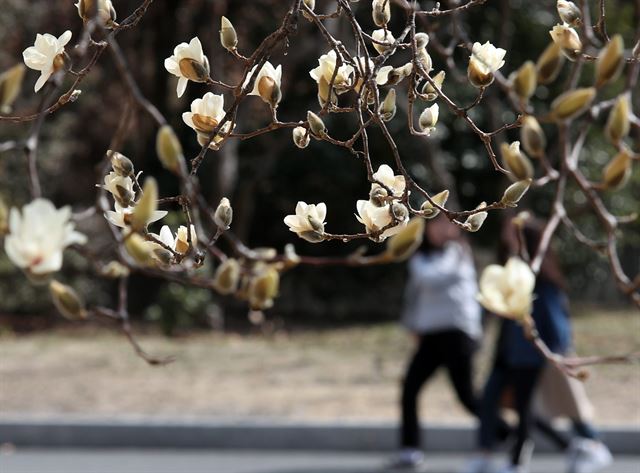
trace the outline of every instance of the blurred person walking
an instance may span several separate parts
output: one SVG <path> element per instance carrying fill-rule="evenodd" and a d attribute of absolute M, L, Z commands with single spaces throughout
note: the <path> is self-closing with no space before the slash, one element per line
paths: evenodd
<path fill-rule="evenodd" d="M 502 473 L 523 473 L 528 472 L 533 445 L 529 434 L 535 420 L 532 407 L 534 395 L 542 380 L 552 376 L 565 381 L 566 387 L 556 384 L 552 378 L 556 408 L 561 400 L 559 395 L 563 396 L 565 412 L 570 414 L 578 438 L 569 445 L 550 429 L 540 429 L 564 448 L 568 447 L 569 452 L 568 473 L 593 473 L 609 465 L 613 461 L 610 452 L 597 438 L 596 432 L 587 420 L 588 407 L 575 384 L 569 381 L 566 375 L 547 362 L 526 336 L 520 324 L 510 319 L 503 318 L 492 371 L 485 386 L 480 409 L 480 426 L 478 434 L 478 445 L 482 453 L 470 462 L 464 472 L 469 473 L 486 473 L 496 471 L 491 460 L 491 453 L 495 447 L 497 430 L 500 424 L 499 410 L 501 401 L 507 388 L 511 389 L 515 409 L 518 415 L 518 425 L 508 464 L 498 471 Z M 531 315 L 541 338 L 554 353 L 567 354 L 571 349 L 572 339 L 564 277 L 554 251 L 549 248 L 542 262 L 536 281 L 532 311 Z M 503 263 L 512 255 L 519 255 L 524 252 L 531 257 L 535 255 L 541 241 L 544 223 L 536 219 L 528 218 L 521 231 L 509 218 L 502 228 L 500 258 Z M 538 427 L 544 427 L 544 422 L 538 422 Z"/>
<path fill-rule="evenodd" d="M 418 397 L 422 388 L 440 366 L 445 366 L 460 403 L 473 415 L 478 414 L 478 401 L 473 389 L 472 376 L 472 359 L 482 333 L 480 305 L 476 302 L 477 280 L 471 249 L 462 236 L 460 229 L 442 216 L 427 222 L 422 246 L 410 260 L 408 265 L 409 277 L 405 292 L 405 306 L 401 321 L 404 326 L 416 339 L 417 347 L 408 365 L 402 386 L 401 405 L 401 448 L 390 466 L 397 468 L 415 468 L 425 460 L 421 448 L 420 427 L 418 413 Z"/>

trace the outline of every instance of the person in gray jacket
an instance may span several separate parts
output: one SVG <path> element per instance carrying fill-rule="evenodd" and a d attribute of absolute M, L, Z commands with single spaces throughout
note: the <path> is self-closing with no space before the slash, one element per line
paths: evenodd
<path fill-rule="evenodd" d="M 482 334 L 481 309 L 476 300 L 478 290 L 476 273 L 471 250 L 458 227 L 448 221 L 443 215 L 427 222 L 422 246 L 408 262 L 409 277 L 405 293 L 405 308 L 401 320 L 403 325 L 417 339 L 417 347 L 408 365 L 402 388 L 401 405 L 402 409 L 400 451 L 392 463 L 394 467 L 416 467 L 423 461 L 417 403 L 420 390 L 440 366 L 446 367 L 452 384 L 460 401 L 471 414 L 477 417 L 479 405 L 472 383 L 472 359 Z"/>

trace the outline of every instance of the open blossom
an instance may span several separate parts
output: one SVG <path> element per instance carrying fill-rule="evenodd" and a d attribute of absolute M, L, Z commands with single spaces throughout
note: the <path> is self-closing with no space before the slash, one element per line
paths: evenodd
<path fill-rule="evenodd" d="M 276 68 L 267 60 L 260 70 L 254 82 L 253 88 L 249 95 L 255 95 L 261 97 L 263 101 L 274 107 L 278 104 L 281 99 L 281 86 L 282 68 L 280 64 Z M 257 67 L 256 64 L 246 77 L 243 87 L 247 86 Z"/>
<path fill-rule="evenodd" d="M 130 224 L 132 215 L 135 207 L 133 206 L 126 207 L 122 206 L 117 201 L 114 205 L 114 211 L 106 211 L 103 216 L 111 223 L 116 226 L 122 228 L 127 228 Z M 146 223 L 147 225 L 159 220 L 167 215 L 168 211 L 161 211 L 157 210 L 152 212 L 150 217 Z"/>
<path fill-rule="evenodd" d="M 63 251 L 67 246 L 74 244 L 84 244 L 87 240 L 86 236 L 74 230 L 75 225 L 70 221 L 71 211 L 68 206 L 58 209 L 47 199 L 38 198 L 23 207 L 21 212 L 16 208 L 11 208 L 9 220 L 9 233 L 5 239 L 5 251 L 12 262 L 30 274 L 40 276 L 57 271 L 62 267 Z"/>
<path fill-rule="evenodd" d="M 104 176 L 104 184 L 100 186 L 109 192 L 120 202 L 124 202 L 128 204 L 135 196 L 133 185 L 133 180 L 127 176 L 122 176 L 113 171 Z"/>
<path fill-rule="evenodd" d="M 405 180 L 404 176 L 400 175 L 395 175 L 391 167 L 383 163 L 373 175 L 373 178 L 383 184 L 393 192 L 393 195 L 399 197 L 404 193 L 405 187 Z"/>
<path fill-rule="evenodd" d="M 391 224 L 394 220 L 392 214 L 390 205 L 377 206 L 369 200 L 357 200 L 357 213 L 356 217 L 359 222 L 365 225 L 367 233 L 376 233 L 385 227 Z M 396 225 L 384 231 L 379 238 L 382 240 L 399 232 L 408 221 L 408 215 L 403 220 Z"/>
<path fill-rule="evenodd" d="M 196 131 L 199 144 L 203 146 L 207 143 L 209 136 L 224 117 L 226 113 L 224 110 L 224 99 L 223 95 L 218 95 L 208 92 L 200 99 L 195 99 L 191 105 L 191 111 L 182 114 L 183 122 Z M 223 135 L 217 134 L 209 148 L 217 149 L 216 144 L 223 139 Z M 230 129 L 230 122 L 227 121 L 219 130 L 222 134 L 226 134 Z"/>
<path fill-rule="evenodd" d="M 322 79 L 328 84 L 330 84 L 336 67 L 337 59 L 335 50 L 331 50 L 326 54 L 322 55 L 318 60 L 319 66 L 310 71 L 310 75 L 319 85 Z M 350 87 L 353 74 L 354 74 L 354 68 L 348 64 L 342 64 L 337 70 L 333 85 L 337 92 L 344 92 Z"/>
<path fill-rule="evenodd" d="M 184 254 L 189 250 L 188 238 L 189 238 L 187 227 L 182 225 L 178 229 L 177 233 L 174 236 L 169 226 L 163 225 L 158 235 L 151 233 L 152 236 L 177 253 Z M 194 225 L 191 225 L 191 241 L 194 248 L 197 244 L 197 237 Z"/>
<path fill-rule="evenodd" d="M 25 65 L 30 68 L 41 72 L 41 74 L 34 87 L 35 92 L 38 92 L 45 84 L 52 74 L 64 67 L 65 61 L 65 47 L 71 39 L 72 35 L 71 31 L 67 30 L 58 38 L 50 34 L 37 34 L 34 46 L 27 48 L 23 51 L 23 57 Z"/>
<path fill-rule="evenodd" d="M 491 84 L 493 80 L 493 74 L 504 65 L 504 58 L 506 50 L 496 47 L 488 41 L 483 44 L 477 42 L 473 45 L 468 68 L 468 77 L 472 84 L 477 87 L 485 87 Z"/>
<path fill-rule="evenodd" d="M 496 314 L 509 318 L 520 319 L 529 315 L 531 310 L 535 283 L 535 276 L 528 264 L 517 257 L 511 257 L 505 266 L 495 265 L 490 265 L 486 267 L 481 276 L 479 284 L 480 293 L 477 300 L 488 310 Z"/>
<path fill-rule="evenodd" d="M 311 242 L 317 242 L 322 241 L 327 210 L 325 203 L 309 204 L 301 201 L 296 204 L 296 211 L 295 215 L 287 215 L 284 219 L 284 223 L 289 227 L 290 231 L 297 233 L 302 238 Z"/>
<path fill-rule="evenodd" d="M 177 96 L 181 97 L 184 93 L 189 80 L 196 82 L 206 82 L 210 72 L 208 59 L 204 54 L 200 41 L 196 36 L 188 43 L 181 43 L 175 47 L 173 55 L 165 59 L 164 65 L 167 71 L 179 78 L 177 86 Z"/>
<path fill-rule="evenodd" d="M 381 29 L 377 29 L 372 32 L 371 36 L 376 42 L 372 43 L 374 48 L 379 54 L 381 54 L 388 50 L 395 41 L 393 34 L 389 30 Z M 379 44 L 381 43 L 388 43 L 386 44 Z"/>

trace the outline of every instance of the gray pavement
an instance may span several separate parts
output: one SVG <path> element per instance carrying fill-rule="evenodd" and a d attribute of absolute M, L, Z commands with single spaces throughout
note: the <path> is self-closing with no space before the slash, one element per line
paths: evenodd
<path fill-rule="evenodd" d="M 3 448 L 0 454 L 0 473 L 7 473 L 392 473 L 384 465 L 387 456 L 383 454 L 337 452 L 261 451 L 147 450 L 121 450 L 17 449 Z M 465 462 L 466 456 L 458 454 L 429 454 L 425 472 L 436 473 L 456 473 Z M 560 456 L 539 455 L 534 457 L 531 473 L 564 473 L 564 458 Z M 634 456 L 617 456 L 615 464 L 602 473 L 640 473 L 640 455 Z"/>

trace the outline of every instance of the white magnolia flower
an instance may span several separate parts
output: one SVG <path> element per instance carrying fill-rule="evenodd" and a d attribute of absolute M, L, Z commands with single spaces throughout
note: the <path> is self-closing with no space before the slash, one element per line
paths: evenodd
<path fill-rule="evenodd" d="M 127 228 L 130 223 L 131 215 L 134 210 L 135 206 L 124 207 L 115 202 L 114 207 L 115 211 L 106 211 L 103 216 L 111 223 L 116 226 L 122 228 Z M 156 210 L 151 215 L 149 219 L 146 223 L 147 225 L 159 220 L 167 215 L 167 211 Z"/>
<path fill-rule="evenodd" d="M 66 46 L 71 39 L 72 35 L 71 31 L 67 30 L 58 38 L 50 34 L 37 34 L 34 46 L 27 48 L 23 51 L 23 57 L 25 65 L 30 68 L 41 72 L 41 74 L 34 87 L 35 92 L 38 92 L 44 85 L 52 74 L 58 71 L 64 66 L 65 60 L 64 54 Z"/>
<path fill-rule="evenodd" d="M 9 219 L 9 233 L 5 239 L 5 251 L 12 262 L 30 274 L 40 276 L 57 271 L 61 268 L 63 259 L 63 250 L 68 246 L 74 244 L 84 244 L 87 240 L 86 236 L 74 230 L 75 225 L 70 221 L 71 211 L 68 206 L 58 209 L 47 199 L 38 198 L 23 207 L 21 212 L 16 208 L 11 209 Z"/>
<path fill-rule="evenodd" d="M 200 99 L 195 99 L 191 105 L 191 112 L 185 112 L 182 116 L 183 120 L 186 124 L 197 132 L 198 141 L 203 147 L 207 142 L 209 136 L 224 117 L 226 113 L 223 108 L 224 104 L 224 99 L 223 95 L 218 95 L 208 92 Z M 229 132 L 230 128 L 230 122 L 228 121 L 221 127 L 220 134 L 216 134 L 214 141 L 210 144 L 210 148 L 217 149 L 216 144 L 223 139 L 223 135 Z"/>
<path fill-rule="evenodd" d="M 439 118 L 439 105 L 436 103 L 427 108 L 423 111 L 419 117 L 419 127 L 422 132 L 428 136 L 434 130 Z"/>
<path fill-rule="evenodd" d="M 400 175 L 395 175 L 391 167 L 383 163 L 373 175 L 373 178 L 382 183 L 393 192 L 393 195 L 398 197 L 403 195 L 405 188 L 405 180 L 404 176 Z"/>
<path fill-rule="evenodd" d="M 175 236 L 168 225 L 163 225 L 160 230 L 159 234 L 151 233 L 149 234 L 167 247 L 179 254 L 185 254 L 189 249 L 188 239 L 189 239 L 187 227 L 183 225 L 179 226 Z M 197 237 L 194 225 L 191 225 L 191 240 L 193 248 L 197 246 Z M 163 247 L 161 246 L 156 243 L 156 247 Z"/>
<path fill-rule="evenodd" d="M 274 106 L 278 104 L 281 98 L 281 86 L 282 68 L 280 64 L 276 68 L 268 61 L 266 61 L 259 72 L 254 82 L 253 88 L 249 95 L 255 95 L 261 97 L 263 101 Z M 257 66 L 256 64 L 251 70 L 244 81 L 243 88 L 247 86 L 251 77 L 252 77 Z"/>
<path fill-rule="evenodd" d="M 470 61 L 478 71 L 484 74 L 493 74 L 505 64 L 504 57 L 506 53 L 506 50 L 496 47 L 488 41 L 486 43 L 482 44 L 475 42 L 472 48 L 472 54 L 470 57 Z"/>
<path fill-rule="evenodd" d="M 564 55 L 571 59 L 575 59 L 578 52 L 582 50 L 582 43 L 578 34 L 575 29 L 565 24 L 557 24 L 550 31 L 550 35 L 555 44 L 559 46 L 562 50 Z"/>
<path fill-rule="evenodd" d="M 327 84 L 330 84 L 336 67 L 337 58 L 334 49 L 325 54 L 318 59 L 319 66 L 310 71 L 310 75 L 318 84 L 323 78 Z M 335 88 L 338 92 L 347 90 L 351 84 L 354 68 L 348 64 L 342 64 L 338 69 L 333 83 Z"/>
<path fill-rule="evenodd" d="M 357 213 L 356 217 L 359 222 L 365 225 L 367 233 L 376 233 L 393 222 L 390 205 L 377 206 L 369 200 L 357 200 Z M 380 236 L 380 241 L 399 232 L 405 226 L 408 221 L 408 216 L 405 220 L 394 226 L 387 229 Z"/>
<path fill-rule="evenodd" d="M 131 193 L 132 196 L 135 195 L 133 184 L 133 180 L 127 176 L 122 176 L 117 173 L 113 171 L 104 176 L 104 184 L 100 186 L 109 192 L 115 197 L 119 198 L 122 196 L 121 191 L 118 190 L 118 186 Z"/>
<path fill-rule="evenodd" d="M 535 282 L 535 276 L 528 264 L 517 257 L 511 257 L 504 267 L 496 264 L 487 266 L 480 277 L 478 301 L 488 310 L 499 315 L 510 318 L 519 319 L 528 316 L 531 312 Z"/>
<path fill-rule="evenodd" d="M 376 42 L 372 43 L 374 48 L 379 54 L 381 54 L 388 50 L 395 41 L 393 34 L 388 30 L 381 29 L 377 29 L 372 32 L 371 36 Z M 385 44 L 379 44 L 381 43 L 387 43 Z"/>
<path fill-rule="evenodd" d="M 302 238 L 311 242 L 317 242 L 322 241 L 327 210 L 325 203 L 310 204 L 301 201 L 296 204 L 296 211 L 295 215 L 287 215 L 284 219 L 284 223 L 289 227 L 290 231 L 297 233 Z"/>
<path fill-rule="evenodd" d="M 183 42 L 175 47 L 173 55 L 165 59 L 164 65 L 167 71 L 179 78 L 177 86 L 177 96 L 180 97 L 184 94 L 189 79 L 196 82 L 205 82 L 209 76 L 209 63 L 207 58 L 204 54 L 200 40 L 196 36 L 188 44 Z"/>

